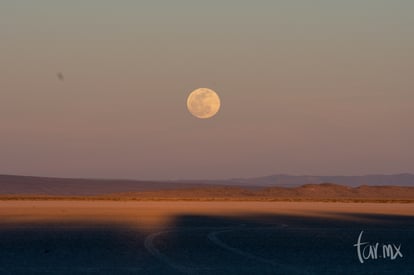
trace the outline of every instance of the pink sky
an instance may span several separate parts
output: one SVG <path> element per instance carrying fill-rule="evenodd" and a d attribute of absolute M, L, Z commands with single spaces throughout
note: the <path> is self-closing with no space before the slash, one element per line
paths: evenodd
<path fill-rule="evenodd" d="M 328 1 L 288 3 L 239 3 L 237 7 L 215 1 L 198 5 L 181 2 L 160 6 L 151 2 L 112 4 L 100 1 L 58 4 L 51 1 L 21 4 L 6 0 L 0 6 L 0 174 L 153 179 L 219 178 L 257 176 L 275 173 L 341 175 L 414 172 L 413 124 L 414 106 L 414 35 L 413 2 L 355 1 L 334 4 Z M 186 111 L 186 97 L 194 88 L 211 87 L 221 96 L 222 106 L 220 113 L 211 120 L 197 120 Z M 61 71 L 66 79 L 60 82 L 56 75 Z"/>

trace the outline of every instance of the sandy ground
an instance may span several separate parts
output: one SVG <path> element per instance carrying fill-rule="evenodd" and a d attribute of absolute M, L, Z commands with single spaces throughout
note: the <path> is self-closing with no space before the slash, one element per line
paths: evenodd
<path fill-rule="evenodd" d="M 59 201 L 0 201 L 0 274 L 227 274 L 330 274 L 334 273 L 357 274 L 413 274 L 414 266 L 414 204 L 337 203 L 295 202 L 167 202 Z M 358 260 L 355 244 L 362 229 L 365 241 L 382 244 L 393 243 L 400 245 L 403 256 L 393 260 L 380 258 L 367 260 L 363 265 Z"/>

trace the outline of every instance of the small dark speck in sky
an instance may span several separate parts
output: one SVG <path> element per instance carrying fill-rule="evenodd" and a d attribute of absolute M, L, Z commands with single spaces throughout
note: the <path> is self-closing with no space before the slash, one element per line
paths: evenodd
<path fill-rule="evenodd" d="M 56 74 L 58 75 L 57 76 L 60 81 L 64 81 L 64 75 L 60 72 Z"/>

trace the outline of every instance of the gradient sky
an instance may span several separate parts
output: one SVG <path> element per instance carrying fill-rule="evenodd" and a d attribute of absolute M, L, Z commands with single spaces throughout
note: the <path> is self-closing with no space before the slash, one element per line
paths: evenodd
<path fill-rule="evenodd" d="M 75 177 L 95 177 L 153 179 L 206 179 L 259 176 L 277 173 L 339 175 L 414 172 L 414 0 L 360 0 L 212 1 L 112 1 L 97 0 L 47 1 L 1 0 L 0 5 L 0 174 L 18 174 Z M 208 87 L 217 91 L 223 101 L 219 115 L 209 120 L 197 120 L 186 110 L 186 97 L 194 88 Z M 56 76 L 60 71 L 65 77 L 64 83 Z"/>

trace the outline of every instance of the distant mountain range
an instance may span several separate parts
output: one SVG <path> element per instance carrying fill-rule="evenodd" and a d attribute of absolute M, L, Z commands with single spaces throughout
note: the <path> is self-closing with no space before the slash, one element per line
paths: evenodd
<path fill-rule="evenodd" d="M 97 195 L 132 192 L 145 192 L 152 191 L 188 189 L 223 186 L 242 187 L 248 190 L 259 189 L 265 187 L 287 187 L 292 188 L 310 184 L 332 183 L 352 187 L 362 186 L 366 185 L 371 186 L 414 186 L 414 174 L 398 174 L 394 175 L 377 175 L 355 176 L 305 176 L 275 175 L 263 177 L 243 179 L 216 180 L 168 181 L 147 181 L 127 180 L 105 179 L 82 179 L 60 178 L 0 175 L 0 194 L 4 194 L 19 195 L 17 194 L 30 195 Z"/>
<path fill-rule="evenodd" d="M 297 187 L 306 184 L 333 183 L 353 187 L 364 185 L 369 185 L 382 186 L 386 185 L 395 186 L 414 186 L 414 174 L 404 173 L 406 174 L 378 175 L 350 176 L 310 176 L 304 175 L 302 176 L 286 175 L 281 174 L 262 177 L 243 179 L 233 179 L 231 182 L 244 185 L 275 186 L 286 187 Z"/>
<path fill-rule="evenodd" d="M 0 175 L 0 194 L 21 194 L 28 195 L 35 194 L 58 195 L 96 195 L 126 192 L 137 192 L 154 190 L 163 190 L 189 188 L 196 186 L 200 184 L 195 185 L 190 183 L 145 181 L 131 180 L 101 179 L 86 179 L 64 178 L 40 177 L 5 175 Z"/>

